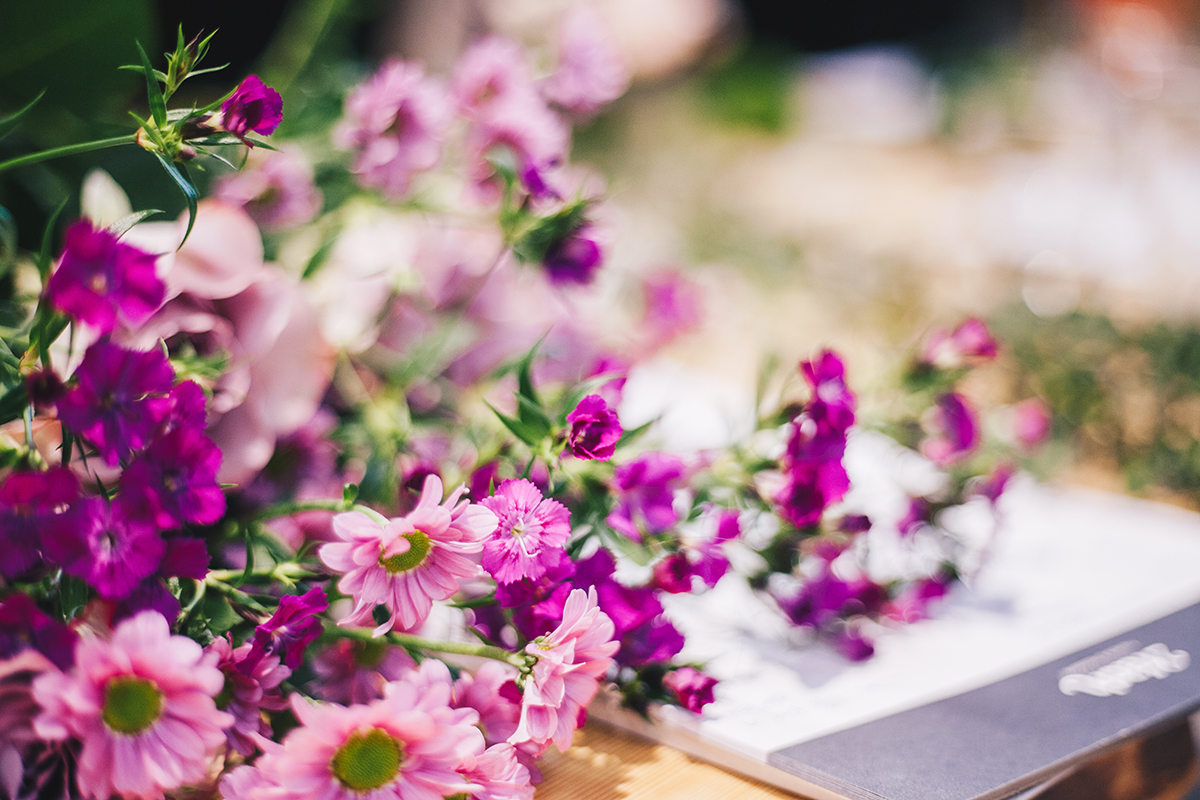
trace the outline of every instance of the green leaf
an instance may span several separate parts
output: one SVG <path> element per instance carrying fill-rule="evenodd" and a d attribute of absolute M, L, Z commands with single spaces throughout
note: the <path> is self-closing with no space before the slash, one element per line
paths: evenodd
<path fill-rule="evenodd" d="M 201 614 L 208 620 L 209 628 L 213 634 L 218 636 L 224 634 L 242 621 L 240 616 L 234 610 L 226 597 L 216 592 L 209 592 L 201 603 Z"/>
<path fill-rule="evenodd" d="M 246 137 L 246 142 L 251 145 L 263 148 L 270 151 L 279 152 L 278 148 L 275 147 L 263 140 L 251 137 Z"/>
<path fill-rule="evenodd" d="M 51 215 L 46 225 L 43 236 L 42 243 L 36 262 L 42 282 L 44 286 L 49 276 L 52 260 L 51 256 L 55 229 L 58 218 L 65 207 L 69 198 L 64 198 L 63 200 Z"/>
<path fill-rule="evenodd" d="M 148 101 L 153 119 L 160 129 L 165 128 L 168 124 L 165 101 L 159 83 L 159 74 L 153 67 L 140 42 L 135 42 L 142 62 L 142 69 L 145 75 L 147 87 Z"/>
<path fill-rule="evenodd" d="M 152 154 L 158 159 L 159 163 L 177 185 L 183 193 L 187 202 L 189 211 L 189 218 L 185 235 L 179 246 L 181 248 L 193 229 L 198 203 L 198 196 L 195 188 L 186 176 L 186 168 L 176 165 L 159 152 Z"/>
<path fill-rule="evenodd" d="M 18 127 L 25 117 L 37 104 L 45 94 L 47 90 L 43 89 L 35 98 L 26 105 L 11 115 L 0 120 L 0 139 L 4 138 Z"/>
<path fill-rule="evenodd" d="M 518 414 L 520 421 L 535 437 L 535 441 L 539 441 L 551 432 L 552 427 L 549 417 L 542 408 L 522 395 L 517 395 L 518 405 Z"/>
<path fill-rule="evenodd" d="M 657 417 L 633 429 L 624 431 L 622 435 L 615 446 L 616 450 L 622 448 L 635 442 L 645 434 L 660 418 Z"/>
<path fill-rule="evenodd" d="M 549 422 L 543 410 L 532 379 L 532 365 L 539 349 L 546 336 L 545 333 L 522 358 L 518 365 L 517 373 L 518 381 L 518 397 L 519 401 L 518 410 L 518 416 L 524 423 L 539 418 L 545 420 L 548 427 Z"/>
<path fill-rule="evenodd" d="M 343 492 L 343 502 L 347 505 L 351 505 L 356 502 L 359 492 L 359 488 L 357 484 L 349 483 L 345 485 Z"/>
<path fill-rule="evenodd" d="M 145 67 L 140 65 L 122 65 L 118 68 L 119 70 L 134 71 L 144 74 L 145 70 Z M 168 80 L 168 76 L 164 73 L 158 70 L 152 70 L 154 76 L 157 80 L 165 83 Z"/>
<path fill-rule="evenodd" d="M 74 618 L 87 603 L 89 590 L 87 584 L 83 580 L 63 574 L 60 580 L 59 591 L 59 598 L 64 619 L 68 622 Z"/>
<path fill-rule="evenodd" d="M 196 145 L 196 150 L 201 153 L 217 160 L 236 171 L 240 168 L 223 156 L 203 147 Z M 198 168 L 201 165 L 197 164 Z"/>
<path fill-rule="evenodd" d="M 524 442 L 531 446 L 538 442 L 542 437 L 537 430 L 532 429 L 520 420 L 509 417 L 498 410 L 485 400 L 484 402 L 488 407 L 500 420 L 508 430 Z"/>
<path fill-rule="evenodd" d="M 135 212 L 119 220 L 108 226 L 107 230 L 116 237 L 120 238 L 133 227 L 154 214 L 163 213 L 160 209 L 148 209 L 141 211 Z"/>
<path fill-rule="evenodd" d="M 23 382 L 11 388 L 0 397 L 0 425 L 8 423 L 21 417 L 28 403 L 27 388 Z"/>
<path fill-rule="evenodd" d="M 16 260 L 18 243 L 16 223 L 14 219 L 5 207 L 0 206 L 0 278 L 9 272 Z"/>
<path fill-rule="evenodd" d="M 560 242 L 584 224 L 584 216 L 589 203 L 585 200 L 576 200 L 554 214 L 537 219 L 513 246 L 513 253 L 522 263 L 541 264 L 551 247 Z"/>
<path fill-rule="evenodd" d="M 338 238 L 336 231 L 323 241 L 321 245 L 309 260 L 302 274 L 302 279 L 308 279 L 317 273 L 327 260 Z"/>

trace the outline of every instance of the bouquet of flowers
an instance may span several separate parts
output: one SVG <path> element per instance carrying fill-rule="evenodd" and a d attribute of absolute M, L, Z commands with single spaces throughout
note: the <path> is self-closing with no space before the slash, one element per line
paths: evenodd
<path fill-rule="evenodd" d="M 721 580 L 748 579 L 777 613 L 856 660 L 870 657 L 872 631 L 915 619 L 977 565 L 980 548 L 943 523 L 958 506 L 993 508 L 1019 458 L 1045 436 L 1049 421 L 1037 400 L 1008 409 L 1003 435 L 986 443 L 979 414 L 957 387 L 969 371 L 995 357 L 997 344 L 978 320 L 928 337 L 870 421 L 940 477 L 908 496 L 904 516 L 878 520 L 854 505 L 845 456 L 864 424 L 841 357 L 828 349 L 801 363 L 795 380 L 763 379 L 751 438 L 726 448 L 685 454 L 652 450 L 653 422 L 627 431 L 619 415 L 627 374 L 700 320 L 697 291 L 681 273 L 655 273 L 640 282 L 640 319 L 603 278 L 609 237 L 599 180 L 567 163 L 571 121 L 585 119 L 626 89 L 622 63 L 596 22 L 583 11 L 564 20 L 553 68 L 540 75 L 521 46 L 494 36 L 471 45 L 445 82 L 414 64 L 391 60 L 349 92 L 336 125 L 287 137 L 280 96 L 252 75 L 207 107 L 169 108 L 174 93 L 197 69 L 209 40 L 178 41 L 162 72 L 142 53 L 150 113 L 130 135 L 0 161 L 0 173 L 61 155 L 117 145 L 142 147 L 183 193 L 189 209 L 177 222 L 148 221 L 102 173 L 94 176 L 81 220 L 47 227 L 40 253 L 16 253 L 7 230 L 2 265 L 12 276 L 0 354 L 0 768 L 0 794 L 8 798 L 215 796 L 230 798 L 531 798 L 546 748 L 566 749 L 601 683 L 612 683 L 634 709 L 667 702 L 698 712 L 713 699 L 715 680 L 679 657 L 686 644 L 664 611 L 663 595 L 703 592 Z M 910 555 L 901 571 L 871 565 L 879 536 Z M 202 200 L 192 169 L 229 167 Z M 0 122 L 0 136 L 16 128 L 28 108 Z"/>

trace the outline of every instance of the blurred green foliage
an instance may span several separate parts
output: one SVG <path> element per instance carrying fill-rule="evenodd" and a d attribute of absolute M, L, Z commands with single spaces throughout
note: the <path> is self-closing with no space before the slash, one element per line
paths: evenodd
<path fill-rule="evenodd" d="M 714 68 L 703 80 L 700 94 L 705 110 L 725 123 L 758 129 L 770 133 L 782 133 L 790 122 L 791 110 L 791 95 L 798 58 L 796 53 L 781 45 L 762 41 L 752 41 L 743 46 L 731 57 Z"/>

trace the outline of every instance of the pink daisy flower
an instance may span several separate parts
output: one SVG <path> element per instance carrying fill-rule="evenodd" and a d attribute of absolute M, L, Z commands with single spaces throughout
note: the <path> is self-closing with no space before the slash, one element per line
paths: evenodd
<path fill-rule="evenodd" d="M 374 636 L 381 636 L 396 626 L 410 631 L 425 621 L 435 600 L 445 600 L 457 592 L 461 580 L 477 577 L 481 571 L 478 565 L 464 555 L 481 551 L 480 539 L 496 529 L 496 516 L 485 507 L 458 500 L 466 489 L 460 486 L 439 504 L 443 489 L 441 481 L 436 475 L 427 476 L 419 502 L 411 512 L 382 526 L 362 512 L 348 512 L 334 516 L 333 531 L 342 541 L 323 545 L 318 554 L 327 567 L 343 575 L 337 588 L 354 599 L 356 606 L 339 625 L 360 625 L 372 620 L 374 606 L 383 605 L 391 612 L 388 620 L 374 629 Z"/>
<path fill-rule="evenodd" d="M 82 742 L 77 775 L 78 787 L 84 796 L 106 798 L 113 795 L 158 800 L 166 790 L 205 779 L 212 755 L 227 740 L 223 730 L 234 723 L 232 716 L 217 709 L 213 697 L 222 690 L 225 678 L 217 666 L 217 653 L 205 653 L 197 643 L 185 637 L 171 635 L 166 619 L 154 611 L 145 611 L 118 624 L 110 640 L 96 638 L 82 639 L 76 647 L 75 667 L 68 673 L 47 673 L 34 680 L 33 695 L 43 710 L 33 724 L 39 738 L 61 741 L 73 737 Z"/>
<path fill-rule="evenodd" d="M 544 499 L 538 487 L 527 479 L 504 481 L 492 496 L 480 502 L 498 517 L 498 526 L 482 543 L 482 567 L 500 583 L 513 583 L 524 578 L 537 579 L 559 563 L 561 550 L 570 536 L 569 511 L 559 501 Z"/>
<path fill-rule="evenodd" d="M 552 741 L 562 751 L 566 751 L 583 712 L 597 691 L 599 678 L 605 674 L 620 644 L 613 640 L 615 629 L 612 620 L 598 607 L 596 592 L 594 586 L 585 593 L 581 588 L 573 590 L 566 601 L 561 624 L 547 636 L 537 638 L 526 646 L 525 652 L 538 659 L 524 685 L 520 720 L 517 729 L 509 739 L 511 745 L 532 741 L 545 745 Z"/>
<path fill-rule="evenodd" d="M 449 708 L 450 684 L 443 682 L 420 686 L 408 679 L 388 684 L 384 698 L 365 705 L 313 704 L 294 694 L 291 706 L 301 724 L 279 744 L 263 743 L 267 750 L 253 768 L 238 768 L 221 782 L 221 794 L 228 800 L 369 800 L 441 800 L 444 796 L 476 792 L 482 787 L 464 778 L 458 770 L 484 752 L 483 736 L 474 725 L 478 717 L 473 710 Z"/>

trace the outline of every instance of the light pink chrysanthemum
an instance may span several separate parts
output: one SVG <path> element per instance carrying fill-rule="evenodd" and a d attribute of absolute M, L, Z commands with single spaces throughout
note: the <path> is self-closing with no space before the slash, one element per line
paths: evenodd
<path fill-rule="evenodd" d="M 244 756 L 251 756 L 257 749 L 256 734 L 270 736 L 271 728 L 262 715 L 263 710 L 279 711 L 286 707 L 286 702 L 279 690 L 279 686 L 291 673 L 291 669 L 280 662 L 278 655 L 269 654 L 261 657 L 250 667 L 247 657 L 251 654 L 252 642 L 247 642 L 235 649 L 227 637 L 215 639 L 206 649 L 219 657 L 218 666 L 224 677 L 224 686 L 216 699 L 219 708 L 233 716 L 234 723 L 226 730 L 228 745 Z"/>
<path fill-rule="evenodd" d="M 365 705 L 312 704 L 293 694 L 292 707 L 301 724 L 278 745 L 264 742 L 267 749 L 252 768 L 235 770 L 221 782 L 221 794 L 229 800 L 441 800 L 444 796 L 476 792 L 482 788 L 458 773 L 485 751 L 482 735 L 474 725 L 478 717 L 473 710 L 449 708 L 450 686 L 447 682 L 421 688 L 408 679 L 388 684 L 384 698 Z"/>
<path fill-rule="evenodd" d="M 598 608 L 596 592 L 594 586 L 585 593 L 582 589 L 573 589 L 565 603 L 561 624 L 551 633 L 528 644 L 524 651 L 538 659 L 524 685 L 520 721 L 508 743 L 516 744 L 531 741 L 545 745 L 552 741 L 562 751 L 567 751 L 581 714 L 597 691 L 599 679 L 605 674 L 620 644 L 613 640 L 615 630 L 612 620 Z"/>
<path fill-rule="evenodd" d="M 463 671 L 454 684 L 454 695 L 453 706 L 461 708 L 474 708 L 479 714 L 479 724 L 489 745 L 507 740 L 516 730 L 520 715 L 520 693 L 515 681 L 517 674 L 516 670 L 498 661 L 487 661 L 473 674 Z"/>
<path fill-rule="evenodd" d="M 390 610 L 389 620 L 374 629 L 374 636 L 380 636 L 397 626 L 410 631 L 426 620 L 434 602 L 447 599 L 458 591 L 461 580 L 479 576 L 480 567 L 464 555 L 481 551 L 480 539 L 496 529 L 496 517 L 489 509 L 459 499 L 466 488 L 460 487 L 439 504 L 443 488 L 437 475 L 427 476 L 419 502 L 408 515 L 388 521 L 383 527 L 362 512 L 349 512 L 337 515 L 333 522 L 334 533 L 343 541 L 322 545 L 318 555 L 330 569 L 343 574 L 337 588 L 354 599 L 356 606 L 339 625 L 359 625 L 372 620 L 372 611 L 379 604 Z"/>
<path fill-rule="evenodd" d="M 492 497 L 482 500 L 480 504 L 494 513 L 498 519 L 498 527 L 483 540 L 481 561 L 484 569 L 500 583 L 513 583 L 524 578 L 537 579 L 559 563 L 562 549 L 570 536 L 569 511 L 559 501 L 544 499 L 538 487 L 527 479 L 503 481 Z"/>
<path fill-rule="evenodd" d="M 212 754 L 226 741 L 223 730 L 233 724 L 233 717 L 217 709 L 213 699 L 221 690 L 225 679 L 216 665 L 217 653 L 205 653 L 199 644 L 185 637 L 171 635 L 167 621 L 159 613 L 147 610 L 118 624 L 110 640 L 82 639 L 76 647 L 75 667 L 68 673 L 48 673 L 35 680 L 32 693 L 43 709 L 33 726 L 42 739 L 63 740 L 73 737 L 82 741 L 77 777 L 80 791 L 87 797 L 107 798 L 115 794 L 127 798 L 160 799 L 164 791 L 205 779 Z"/>
<path fill-rule="evenodd" d="M 455 66 L 452 82 L 452 92 L 459 108 L 470 115 L 494 101 L 518 94 L 533 94 L 535 90 L 531 71 L 523 50 L 516 42 L 502 37 L 492 36 L 473 43 L 461 56 Z"/>
<path fill-rule="evenodd" d="M 474 800 L 532 800 L 534 792 L 529 769 L 519 761 L 517 752 L 512 745 L 502 743 L 491 746 L 483 754 L 476 757 L 462 773 L 465 778 L 483 787 L 473 795 Z"/>
<path fill-rule="evenodd" d="M 373 76 L 354 90 L 346 101 L 344 119 L 334 131 L 334 142 L 339 148 L 357 152 L 354 170 L 363 186 L 381 189 L 389 197 L 399 197 L 407 193 L 412 176 L 416 173 L 433 168 L 440 160 L 443 137 L 450 120 L 452 106 L 442 86 L 424 75 L 420 66 L 390 59 Z"/>

